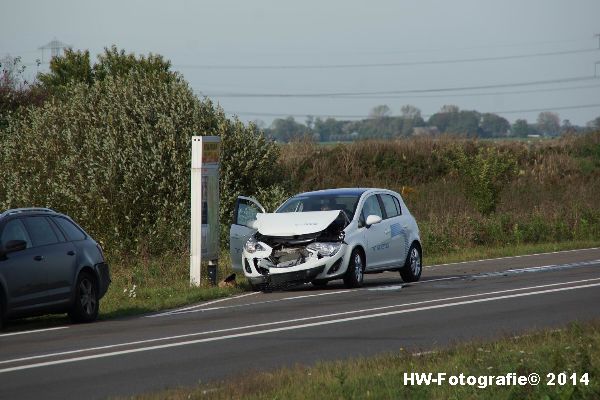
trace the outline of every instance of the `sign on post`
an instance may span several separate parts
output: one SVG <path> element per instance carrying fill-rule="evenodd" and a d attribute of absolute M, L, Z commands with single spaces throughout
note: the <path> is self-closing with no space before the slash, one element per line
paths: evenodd
<path fill-rule="evenodd" d="M 220 138 L 216 136 L 192 136 L 191 182 L 191 216 L 190 249 L 190 284 L 197 286 L 201 284 L 201 260 L 205 259 L 214 264 L 218 258 L 219 252 L 219 166 Z"/>

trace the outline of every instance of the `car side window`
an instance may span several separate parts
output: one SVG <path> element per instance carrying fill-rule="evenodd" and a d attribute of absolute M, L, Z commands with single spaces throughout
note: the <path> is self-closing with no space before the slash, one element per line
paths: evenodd
<path fill-rule="evenodd" d="M 384 194 L 380 196 L 384 207 L 387 218 L 391 218 L 399 215 L 398 210 L 396 207 L 393 196 L 385 194 Z"/>
<path fill-rule="evenodd" d="M 60 242 L 49 222 L 46 218 L 41 216 L 39 217 L 30 217 L 24 218 L 24 222 L 28 233 L 31 238 L 34 247 L 47 245 L 56 243 Z"/>
<path fill-rule="evenodd" d="M 402 215 L 402 209 L 399 201 L 398 198 L 394 197 L 393 198 L 393 199 L 396 205 L 398 211 L 398 215 Z"/>
<path fill-rule="evenodd" d="M 0 244 L 4 245 L 5 244 L 12 240 L 24 240 L 27 244 L 26 248 L 32 247 L 31 241 L 23 224 L 20 219 L 13 219 L 6 224 L 0 236 Z"/>
<path fill-rule="evenodd" d="M 75 224 L 65 218 L 59 217 L 52 217 L 53 221 L 59 226 L 66 236 L 68 241 L 73 241 L 84 240 L 86 236 Z"/>
<path fill-rule="evenodd" d="M 371 195 L 373 196 L 368 197 L 365 202 L 363 206 L 362 214 L 361 216 L 363 221 L 366 221 L 366 218 L 370 215 L 377 215 L 383 219 L 383 214 L 378 200 L 376 195 Z"/>

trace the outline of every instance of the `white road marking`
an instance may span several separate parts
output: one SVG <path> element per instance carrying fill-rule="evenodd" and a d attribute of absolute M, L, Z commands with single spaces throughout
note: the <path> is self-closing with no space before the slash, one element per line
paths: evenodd
<path fill-rule="evenodd" d="M 487 261 L 502 260 L 517 258 L 522 258 L 536 256 L 556 254 L 575 252 L 585 251 L 590 250 L 600 250 L 600 247 L 593 247 L 595 248 L 576 249 L 559 251 L 551 252 L 530 254 L 514 256 L 509 256 L 493 258 L 467 261 L 439 264 L 429 266 L 425 266 L 422 268 L 431 268 L 436 267 L 453 265 L 457 265 Z"/>
<path fill-rule="evenodd" d="M 164 337 L 89 348 L 32 356 L 0 361 L 0 365 L 38 359 L 55 357 L 93 351 L 110 349 L 120 347 L 164 341 L 220 333 L 291 323 L 303 322 L 311 320 L 336 317 L 367 312 L 378 311 L 394 308 L 427 304 L 436 302 L 457 300 L 475 297 L 535 289 L 598 281 L 600 278 L 589 279 L 511 289 L 429 300 L 425 301 L 400 304 L 385 306 L 307 317 L 229 328 Z M 47 363 L 61 363 L 104 357 L 104 354 L 95 355 L 35 364 L 30 364 L 32 369 L 38 366 L 53 365 Z M 588 287 L 600 285 L 596 284 L 533 292 L 521 294 L 496 297 L 497 299 L 517 297 L 524 295 L 534 294 Z M 120 352 L 104 353 L 110 355 L 126 354 L 137 351 L 146 351 L 143 349 L 158 349 L 166 347 L 173 347 L 177 343 L 130 350 L 125 350 Z M 403 311 L 409 312 L 437 308 L 438 306 L 422 307 Z M 0 373 L 27 368 L 27 366 L 0 369 Z M 217 337 L 198 341 L 180 342 L 187 344 L 199 343 L 205 341 L 217 340 L 221 337 Z M 480 301 L 479 300 L 448 303 L 453 305 L 468 304 Z M 374 316 L 387 315 L 387 313 L 373 314 Z M 234 334 L 222 338 L 236 337 Z M 344 319 L 343 321 L 353 319 Z"/>
<path fill-rule="evenodd" d="M 306 298 L 320 296 L 348 293 L 359 290 L 380 291 L 388 291 L 397 290 L 406 285 L 421 285 L 433 282 L 449 280 L 466 279 L 474 279 L 491 277 L 528 272 L 540 272 L 544 271 L 565 269 L 586 266 L 600 263 L 600 259 L 597 260 L 558 265 L 551 265 L 513 269 L 495 272 L 467 275 L 460 275 L 448 277 L 430 279 L 421 281 L 404 284 L 369 287 L 358 289 L 349 289 L 316 294 L 303 295 L 270 300 L 224 306 L 204 308 L 200 305 L 190 310 L 178 311 L 174 311 L 146 316 L 148 318 L 177 315 L 191 313 L 202 312 L 259 305 Z M 205 306 L 210 303 L 204 303 Z"/>
<path fill-rule="evenodd" d="M 403 287 L 402 283 L 397 285 L 392 285 L 378 286 L 370 288 L 365 288 L 366 290 L 371 291 L 390 291 L 401 290 Z"/>
<path fill-rule="evenodd" d="M 222 302 L 241 298 L 253 295 L 258 294 L 258 292 L 251 292 L 235 296 L 222 298 L 188 307 L 181 308 L 147 316 L 148 317 L 156 317 L 174 314 L 190 310 L 195 309 Z"/>
<path fill-rule="evenodd" d="M 57 330 L 66 329 L 69 327 L 67 326 L 61 326 L 59 327 L 46 328 L 42 329 L 25 331 L 14 332 L 10 333 L 0 334 L 0 337 L 4 337 L 20 335 L 31 334 L 40 333 L 44 332 Z"/>
<path fill-rule="evenodd" d="M 289 297 L 278 299 L 261 301 L 257 302 L 247 303 L 234 305 L 213 307 L 207 308 L 196 308 L 196 309 L 178 312 L 173 312 L 161 314 L 149 315 L 145 318 L 151 318 L 163 316 L 181 315 L 182 314 L 201 312 L 219 310 L 231 308 L 245 307 L 248 306 L 266 304 L 299 299 L 322 296 L 326 296 L 345 293 L 349 293 L 361 289 L 349 289 L 345 290 L 333 291 L 322 293 Z"/>

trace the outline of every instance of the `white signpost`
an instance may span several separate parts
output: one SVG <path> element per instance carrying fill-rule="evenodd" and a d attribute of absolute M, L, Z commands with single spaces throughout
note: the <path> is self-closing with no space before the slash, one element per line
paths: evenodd
<path fill-rule="evenodd" d="M 190 249 L 190 284 L 197 286 L 201 284 L 201 265 L 202 259 L 208 260 L 209 268 L 209 276 L 213 284 L 216 278 L 216 268 L 219 252 L 219 164 L 220 138 L 216 136 L 192 136 L 191 176 L 191 216 Z"/>

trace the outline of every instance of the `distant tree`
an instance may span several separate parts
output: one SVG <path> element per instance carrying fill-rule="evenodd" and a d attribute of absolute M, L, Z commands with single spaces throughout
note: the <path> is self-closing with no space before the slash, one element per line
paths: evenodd
<path fill-rule="evenodd" d="M 314 128 L 315 118 L 314 116 L 310 115 L 309 115 L 306 117 L 305 124 L 311 131 Z"/>
<path fill-rule="evenodd" d="M 481 118 L 481 122 L 480 125 L 483 137 L 491 137 L 506 136 L 506 135 L 510 129 L 510 123 L 504 118 L 495 114 L 491 113 L 484 113 Z"/>
<path fill-rule="evenodd" d="M 442 113 L 458 113 L 459 111 L 459 107 L 455 105 L 443 105 L 439 112 Z"/>
<path fill-rule="evenodd" d="M 409 105 L 405 105 L 401 107 L 401 116 L 403 120 L 402 127 L 402 132 L 401 130 L 403 136 L 409 136 L 413 134 L 413 129 L 416 127 L 420 127 L 426 125 L 421 115 L 421 110 L 415 106 Z"/>
<path fill-rule="evenodd" d="M 589 121 L 586 126 L 592 129 L 600 129 L 600 116 L 599 116 L 594 119 L 595 120 Z"/>
<path fill-rule="evenodd" d="M 410 119 L 414 120 L 421 119 L 421 110 L 418 108 L 412 105 L 407 105 L 401 106 L 401 116 L 405 119 Z"/>
<path fill-rule="evenodd" d="M 279 141 L 288 142 L 299 139 L 306 135 L 311 135 L 312 133 L 306 126 L 295 121 L 295 119 L 291 116 L 284 119 L 279 118 L 274 120 L 269 130 L 272 136 Z"/>
<path fill-rule="evenodd" d="M 440 111 L 429 118 L 429 125 L 438 128 L 440 132 L 444 133 L 469 136 L 473 137 L 478 135 L 480 131 L 479 125 L 480 115 L 477 111 L 470 111 L 462 110 L 461 112 L 457 106 L 449 105 L 444 105 Z"/>
<path fill-rule="evenodd" d="M 523 137 L 525 137 L 531 133 L 531 128 L 526 119 L 518 119 L 513 123 L 512 128 L 512 132 L 514 136 Z"/>
<path fill-rule="evenodd" d="M 542 112 L 538 115 L 537 122 L 537 127 L 540 132 L 545 135 L 555 136 L 559 134 L 560 130 L 560 119 L 558 114 L 553 112 Z"/>
<path fill-rule="evenodd" d="M 330 141 L 332 136 L 336 136 L 344 134 L 343 125 L 344 125 L 342 121 L 338 121 L 333 118 L 328 118 L 324 120 L 320 118 L 316 118 L 314 125 L 314 132 L 319 136 L 319 140 L 323 142 Z"/>
<path fill-rule="evenodd" d="M 391 115 L 391 111 L 389 106 L 385 105 L 380 105 L 373 107 L 370 112 L 369 115 L 370 118 L 379 118 L 388 117 Z"/>

